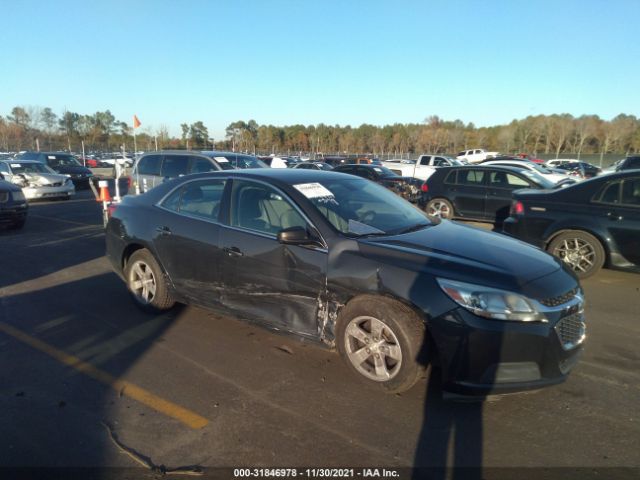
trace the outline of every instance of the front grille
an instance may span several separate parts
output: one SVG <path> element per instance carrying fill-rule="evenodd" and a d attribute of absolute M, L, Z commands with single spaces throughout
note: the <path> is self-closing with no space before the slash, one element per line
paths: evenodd
<path fill-rule="evenodd" d="M 59 187 L 63 185 L 63 183 L 61 182 L 55 182 L 47 185 L 43 185 L 46 187 Z"/>
<path fill-rule="evenodd" d="M 571 300 L 577 295 L 579 291 L 579 287 L 575 287 L 575 288 L 561 295 L 555 297 L 551 297 L 546 299 L 540 300 L 540 303 L 548 307 L 554 307 L 565 304 Z"/>
<path fill-rule="evenodd" d="M 583 342 L 586 334 L 586 327 L 584 321 L 584 316 L 582 312 L 578 312 L 564 317 L 556 324 L 555 329 L 563 348 L 567 350 L 574 348 Z"/>

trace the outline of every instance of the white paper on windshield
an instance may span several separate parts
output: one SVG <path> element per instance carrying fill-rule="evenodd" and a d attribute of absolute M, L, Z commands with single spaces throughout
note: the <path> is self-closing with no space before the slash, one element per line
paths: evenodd
<path fill-rule="evenodd" d="M 228 163 L 228 159 L 224 157 L 214 157 L 215 160 L 219 162 Z"/>
<path fill-rule="evenodd" d="M 298 184 L 293 186 L 305 196 L 310 199 L 319 198 L 334 198 L 332 192 L 319 183 L 314 183 Z"/>
<path fill-rule="evenodd" d="M 53 155 L 48 155 L 47 158 L 51 160 L 55 160 L 56 157 Z"/>
<path fill-rule="evenodd" d="M 381 174 L 382 170 L 382 169 L 378 167 L 374 167 L 374 169 L 376 172 L 380 172 Z"/>
<path fill-rule="evenodd" d="M 20 168 L 21 166 L 21 164 L 17 163 L 19 164 L 12 163 L 11 166 L 13 168 Z"/>

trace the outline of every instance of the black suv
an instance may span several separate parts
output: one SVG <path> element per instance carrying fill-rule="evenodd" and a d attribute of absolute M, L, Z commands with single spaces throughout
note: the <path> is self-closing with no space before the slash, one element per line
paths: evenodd
<path fill-rule="evenodd" d="M 420 206 L 426 210 L 429 215 L 449 219 L 455 217 L 489 222 L 500 223 L 508 216 L 513 192 L 518 189 L 528 188 L 537 189 L 552 189 L 557 185 L 533 171 L 515 167 L 479 165 L 477 166 L 447 167 L 438 168 L 427 180 L 422 186 L 422 196 L 419 202 Z"/>
<path fill-rule="evenodd" d="M 89 188 L 89 182 L 93 174 L 91 170 L 81 165 L 73 155 L 62 152 L 25 152 L 17 155 L 16 160 L 34 160 L 46 164 L 56 172 L 62 174 L 68 174 L 72 180 L 76 189 Z"/>
<path fill-rule="evenodd" d="M 617 164 L 615 169 L 617 172 L 625 170 L 640 169 L 640 156 L 631 156 L 624 159 Z"/>
<path fill-rule="evenodd" d="M 551 191 L 529 191 L 515 192 L 510 216 L 504 223 L 503 228 L 505 233 L 535 245 L 560 258 L 571 267 L 578 277 L 585 278 L 594 274 L 604 265 L 640 273 L 640 171 L 627 171 L 599 176 L 562 189 Z"/>

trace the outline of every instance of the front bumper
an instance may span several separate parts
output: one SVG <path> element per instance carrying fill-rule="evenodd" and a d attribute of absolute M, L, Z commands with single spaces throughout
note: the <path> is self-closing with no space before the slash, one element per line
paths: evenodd
<path fill-rule="evenodd" d="M 34 200 L 52 198 L 66 198 L 75 195 L 75 188 L 73 184 L 71 185 L 64 185 L 56 187 L 51 186 L 29 187 L 25 187 L 22 189 L 26 199 L 30 200 Z"/>
<path fill-rule="evenodd" d="M 549 316 L 549 322 L 512 322 L 482 318 L 460 308 L 431 321 L 430 331 L 438 352 L 445 391 L 466 395 L 482 395 L 508 393 L 536 389 L 563 382 L 579 358 L 584 342 L 584 330 L 580 334 L 576 331 L 573 343 L 568 341 L 568 336 L 573 334 L 571 328 L 579 324 L 584 325 L 582 313 L 568 310 Z"/>
<path fill-rule="evenodd" d="M 89 183 L 91 180 L 92 176 L 90 175 L 78 175 L 70 174 L 71 178 L 74 185 L 76 189 L 87 188 L 89 188 Z"/>
<path fill-rule="evenodd" d="M 24 220 L 27 215 L 28 207 L 26 203 L 20 204 L 15 204 L 0 206 L 0 225 L 10 225 L 18 223 Z"/>

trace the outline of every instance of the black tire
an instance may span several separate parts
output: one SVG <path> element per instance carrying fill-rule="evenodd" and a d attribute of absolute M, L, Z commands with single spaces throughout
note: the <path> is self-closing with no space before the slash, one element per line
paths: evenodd
<path fill-rule="evenodd" d="M 417 380 L 428 373 L 428 351 L 426 347 L 427 337 L 424 321 L 412 310 L 402 303 L 385 297 L 366 295 L 350 301 L 339 314 L 336 330 L 336 339 L 338 351 L 349 368 L 362 380 L 370 384 L 375 385 L 390 393 L 398 393 L 410 389 Z M 372 324 L 374 320 L 384 325 L 379 338 L 375 336 Z M 375 363 L 381 364 L 380 370 L 389 373 L 388 377 L 379 375 Z M 358 338 L 363 333 L 372 335 L 367 339 Z M 383 343 L 376 345 L 375 339 Z M 354 325 L 360 329 L 354 332 Z M 363 355 L 368 357 L 360 362 Z M 398 362 L 395 357 L 400 357 Z"/>
<path fill-rule="evenodd" d="M 563 260 L 574 272 L 581 280 L 587 278 L 598 272 L 604 264 L 606 258 L 606 254 L 603 246 L 599 240 L 594 236 L 586 232 L 579 230 L 569 230 L 558 235 L 547 245 L 547 252 Z"/>
<path fill-rule="evenodd" d="M 435 198 L 430 200 L 426 205 L 425 210 L 428 215 L 446 219 L 451 219 L 454 215 L 454 209 L 451 203 L 447 200 L 443 198 Z"/>
<path fill-rule="evenodd" d="M 150 251 L 146 249 L 141 249 L 134 252 L 128 259 L 125 269 L 125 277 L 128 289 L 135 303 L 142 309 L 148 312 L 156 313 L 167 310 L 173 307 L 175 302 L 169 291 L 164 272 Z"/>

